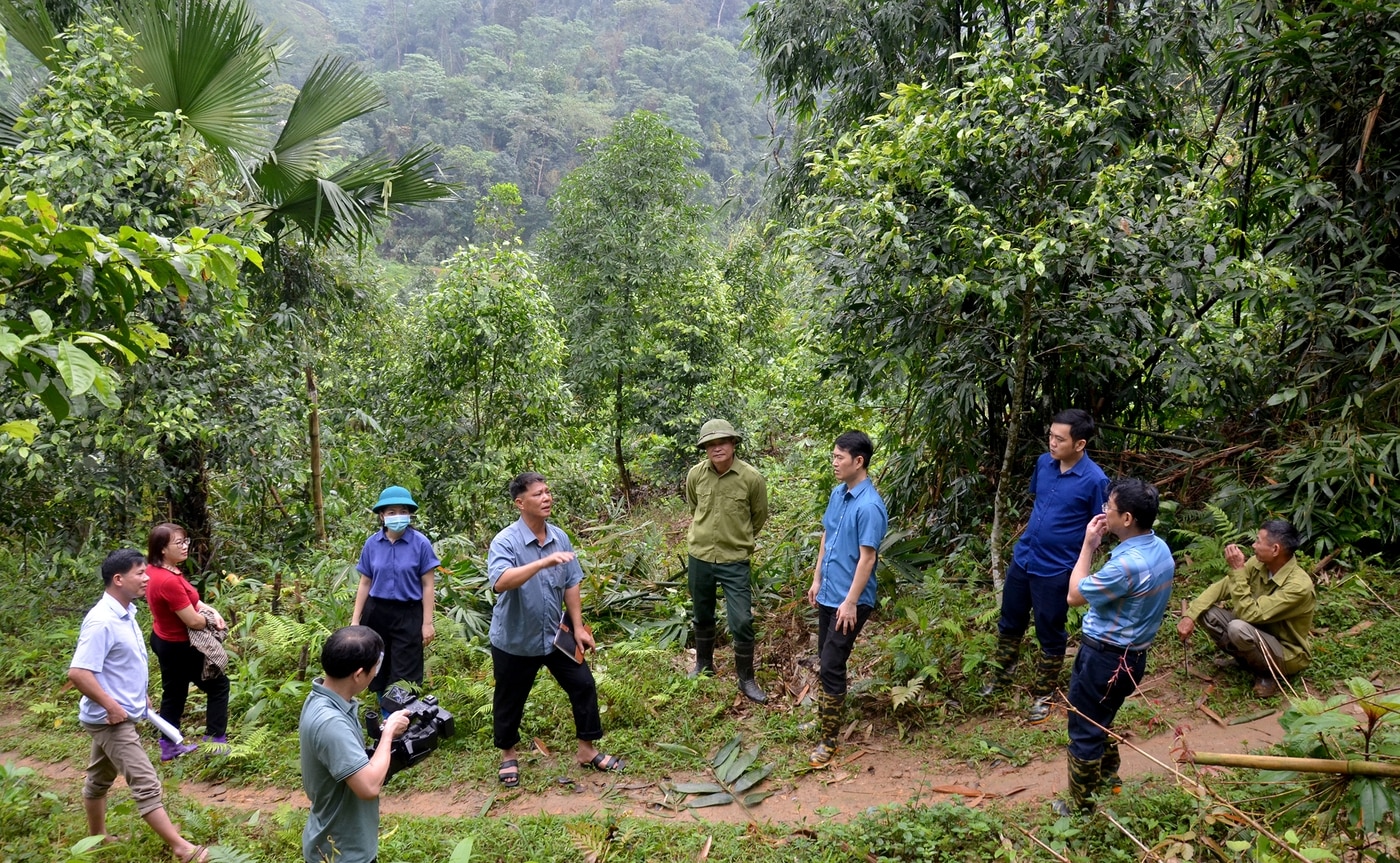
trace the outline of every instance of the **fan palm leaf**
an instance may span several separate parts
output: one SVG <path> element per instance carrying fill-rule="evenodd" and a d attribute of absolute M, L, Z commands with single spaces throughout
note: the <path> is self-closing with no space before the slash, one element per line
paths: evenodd
<path fill-rule="evenodd" d="M 42 0 L 0 0 L 0 26 L 36 58 L 51 69 L 55 69 L 57 61 L 51 57 L 53 46 L 57 39 L 58 29 Z"/>
<path fill-rule="evenodd" d="M 280 134 L 272 149 L 276 164 L 284 170 L 312 173 L 329 155 L 337 140 L 333 135 L 344 123 L 385 106 L 387 102 L 382 91 L 369 76 L 343 57 L 328 56 L 319 60 L 306 80 L 291 107 Z"/>
<path fill-rule="evenodd" d="M 273 120 L 271 74 L 278 50 L 269 43 L 268 32 L 243 0 L 151 0 L 130 6 L 123 12 L 122 25 L 134 34 L 137 41 L 132 82 L 150 91 L 152 95 L 141 107 L 141 111 L 178 113 L 228 165 L 266 149 L 268 136 L 266 130 Z"/>
<path fill-rule="evenodd" d="M 313 243 L 341 243 L 357 245 L 363 243 L 387 217 L 409 206 L 443 198 L 452 194 L 457 186 L 435 179 L 434 148 L 424 147 L 415 150 L 396 160 L 377 157 L 359 158 L 328 177 L 312 177 L 279 189 L 264 188 L 264 214 L 270 231 L 275 237 L 296 230 Z"/>

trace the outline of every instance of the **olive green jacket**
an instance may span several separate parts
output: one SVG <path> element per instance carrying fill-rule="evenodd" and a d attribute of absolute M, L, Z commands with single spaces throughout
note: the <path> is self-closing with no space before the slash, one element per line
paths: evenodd
<path fill-rule="evenodd" d="M 1187 616 L 1194 620 L 1217 603 L 1225 606 L 1238 618 L 1276 637 L 1284 647 L 1284 665 L 1289 668 L 1305 668 L 1310 662 L 1310 632 L 1315 610 L 1315 590 L 1312 580 L 1295 559 L 1290 559 L 1272 578 L 1266 566 L 1255 557 L 1250 557 L 1243 568 L 1233 570 L 1224 578 L 1209 587 L 1187 607 Z"/>
<path fill-rule="evenodd" d="M 717 474 L 707 459 L 694 466 L 686 477 L 685 496 L 693 518 L 687 537 L 689 555 L 710 563 L 732 563 L 748 560 L 754 548 L 755 537 L 768 518 L 768 503 L 765 479 L 756 469 L 737 457 L 723 475 Z"/>

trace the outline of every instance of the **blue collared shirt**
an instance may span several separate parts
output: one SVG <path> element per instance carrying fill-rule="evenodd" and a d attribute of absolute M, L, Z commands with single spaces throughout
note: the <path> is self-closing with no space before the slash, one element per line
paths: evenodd
<path fill-rule="evenodd" d="M 832 490 L 826 510 L 822 518 L 825 540 L 817 602 L 821 605 L 834 608 L 843 603 L 854 579 L 861 547 L 880 548 L 888 526 L 888 516 L 884 502 L 868 477 L 851 490 L 843 482 Z M 874 606 L 877 592 L 874 569 L 857 602 L 858 606 Z"/>
<path fill-rule="evenodd" d="M 106 591 L 84 618 L 75 652 L 69 667 L 92 671 L 99 685 L 134 720 L 144 716 L 147 710 L 148 654 L 137 619 L 137 610 L 134 604 L 124 606 Z M 107 710 L 84 695 L 79 702 L 79 720 L 91 724 L 106 724 Z"/>
<path fill-rule="evenodd" d="M 1077 561 L 1087 525 L 1091 518 L 1101 512 L 1107 500 L 1108 479 L 1100 467 L 1085 454 L 1071 469 L 1062 472 L 1058 461 L 1047 452 L 1040 456 L 1029 489 L 1035 501 L 1028 524 L 1013 551 L 1013 561 L 1029 575 L 1043 577 L 1061 576 L 1071 571 Z"/>
<path fill-rule="evenodd" d="M 1111 551 L 1109 559 L 1103 568 L 1080 582 L 1079 589 L 1090 606 L 1083 620 L 1082 630 L 1086 635 L 1112 645 L 1135 650 L 1146 649 L 1154 639 L 1162 623 L 1169 602 L 1174 573 L 1174 560 L 1166 543 L 1153 532 L 1122 541 Z"/>
<path fill-rule="evenodd" d="M 517 656 L 542 656 L 550 653 L 563 613 L 564 591 L 581 583 L 582 570 L 576 559 L 568 563 L 544 568 L 519 587 L 496 594 L 489 634 L 490 643 L 498 649 Z M 542 545 L 523 520 L 519 519 L 498 533 L 491 542 L 488 559 L 488 579 L 492 588 L 506 570 L 534 562 L 560 551 L 574 551 L 570 541 L 562 529 L 546 522 L 547 539 Z"/>
<path fill-rule="evenodd" d="M 361 575 L 371 579 L 370 596 L 379 599 L 402 601 L 422 601 L 422 576 L 438 567 L 440 563 L 429 539 L 411 526 L 397 541 L 390 541 L 385 531 L 381 529 L 367 539 L 356 568 Z"/>

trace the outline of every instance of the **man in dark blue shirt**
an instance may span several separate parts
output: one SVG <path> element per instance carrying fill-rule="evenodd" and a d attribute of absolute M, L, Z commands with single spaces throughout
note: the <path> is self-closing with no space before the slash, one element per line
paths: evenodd
<path fill-rule="evenodd" d="M 1067 640 L 1067 595 L 1070 573 L 1076 563 L 1089 520 L 1101 512 L 1107 500 L 1108 477 L 1087 455 L 1086 446 L 1096 430 L 1092 417 L 1081 409 L 1068 409 L 1053 417 L 1048 436 L 1048 452 L 1040 456 L 1029 487 L 1035 503 L 1027 526 L 1016 546 L 1006 575 L 998 627 L 999 639 L 992 672 L 981 693 L 988 697 L 1009 684 L 1025 631 L 1033 616 L 1040 652 L 1032 687 L 1033 700 L 1027 716 L 1032 724 L 1049 719 L 1052 697 L 1062 670 Z"/>

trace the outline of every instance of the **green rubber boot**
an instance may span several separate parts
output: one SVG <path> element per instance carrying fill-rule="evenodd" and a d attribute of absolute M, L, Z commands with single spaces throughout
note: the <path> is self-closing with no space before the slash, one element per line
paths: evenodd
<path fill-rule="evenodd" d="M 1057 687 L 1064 661 L 1064 656 L 1048 656 L 1040 653 L 1037 660 L 1036 673 L 1032 688 L 1033 701 L 1028 713 L 1028 719 L 1031 724 L 1038 724 L 1048 720 L 1051 713 L 1052 700 Z"/>
<path fill-rule="evenodd" d="M 1011 638 L 999 634 L 996 650 L 992 659 L 992 671 L 988 674 L 979 694 L 983 697 L 989 697 L 1009 685 L 1019 658 L 1022 637 Z"/>

